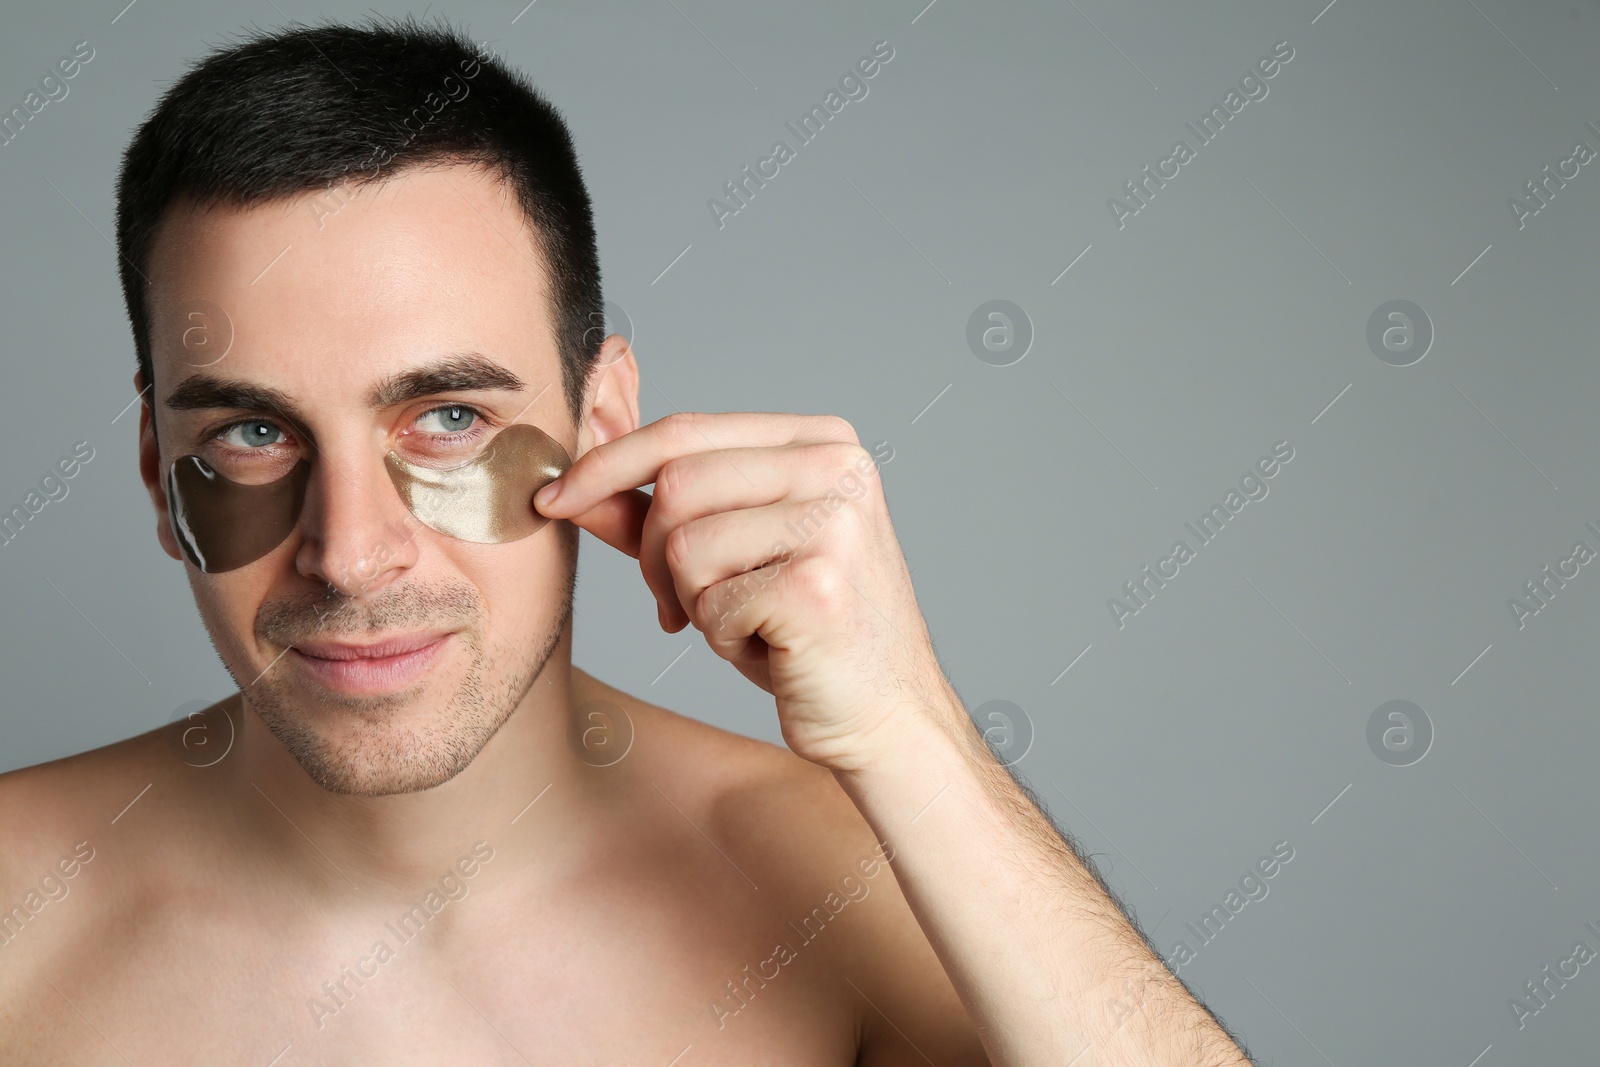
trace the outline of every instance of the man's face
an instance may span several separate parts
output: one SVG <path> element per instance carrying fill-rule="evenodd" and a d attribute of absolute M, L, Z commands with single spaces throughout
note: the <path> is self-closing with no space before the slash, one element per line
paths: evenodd
<path fill-rule="evenodd" d="M 464 770 L 519 704 L 555 648 L 569 619 L 577 550 L 577 527 L 560 520 L 505 545 L 466 543 L 425 528 L 408 512 L 387 473 L 383 456 L 392 449 L 414 463 L 448 466 L 476 455 L 499 428 L 516 422 L 537 425 L 577 457 L 582 447 L 566 409 L 543 267 L 512 191 L 481 169 L 454 167 L 401 172 L 382 184 L 252 208 L 174 209 L 163 222 L 149 265 L 152 357 L 159 454 L 143 429 L 141 469 L 161 512 L 159 535 L 168 554 L 181 559 L 166 516 L 163 478 L 174 459 L 192 453 L 232 480 L 258 483 L 283 475 L 301 458 L 313 464 L 298 524 L 278 548 L 238 569 L 209 574 L 185 564 L 201 616 L 224 663 L 263 722 L 311 777 L 331 792 L 378 795 L 431 788 Z"/>

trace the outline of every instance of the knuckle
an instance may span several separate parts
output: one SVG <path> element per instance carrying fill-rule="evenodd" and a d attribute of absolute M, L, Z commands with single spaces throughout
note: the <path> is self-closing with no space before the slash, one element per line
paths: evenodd
<path fill-rule="evenodd" d="M 833 503 L 829 504 L 829 528 L 833 539 L 832 543 L 850 543 L 856 540 L 866 528 L 864 518 L 858 510 L 851 506 L 849 498 L 839 494 Z"/>
<path fill-rule="evenodd" d="M 684 524 L 676 527 L 668 533 L 663 543 L 663 552 L 669 567 L 675 570 L 680 569 L 689 562 L 694 545 L 691 529 L 692 524 Z"/>
<path fill-rule="evenodd" d="M 670 459 L 660 468 L 655 479 L 653 496 L 655 500 L 665 505 L 667 501 L 674 499 L 683 491 L 686 474 L 685 465 L 678 459 Z"/>
<path fill-rule="evenodd" d="M 852 424 L 847 420 L 839 416 L 829 414 L 819 416 L 819 425 L 824 434 L 831 439 L 846 443 L 859 444 L 859 438 Z"/>
<path fill-rule="evenodd" d="M 708 588 L 702 592 L 697 605 L 719 635 L 740 642 L 750 627 L 744 612 L 765 593 L 769 582 L 756 575 L 747 573 Z"/>
<path fill-rule="evenodd" d="M 689 457 L 668 460 L 657 473 L 652 494 L 651 516 L 665 525 L 675 525 L 679 519 L 687 513 L 696 463 Z"/>
<path fill-rule="evenodd" d="M 738 643 L 740 639 L 732 631 L 737 624 L 739 615 L 748 602 L 749 597 L 734 590 L 716 591 L 708 588 L 699 597 L 695 606 L 696 626 L 709 637 L 714 646 L 725 646 Z"/>
<path fill-rule="evenodd" d="M 681 411 L 677 411 L 661 420 L 663 426 L 672 442 L 686 443 L 699 437 L 699 425 L 696 413 Z"/>
<path fill-rule="evenodd" d="M 826 496 L 800 501 L 792 509 L 793 519 L 789 528 L 798 535 L 802 544 L 811 542 L 825 531 L 835 514 Z"/>
<path fill-rule="evenodd" d="M 829 466 L 836 470 L 853 470 L 858 469 L 864 458 L 870 458 L 870 453 L 856 441 L 833 441 L 824 445 Z"/>
<path fill-rule="evenodd" d="M 814 606 L 826 609 L 842 604 L 851 589 L 840 569 L 826 556 L 808 555 L 794 560 L 789 567 L 789 582 L 796 593 Z"/>

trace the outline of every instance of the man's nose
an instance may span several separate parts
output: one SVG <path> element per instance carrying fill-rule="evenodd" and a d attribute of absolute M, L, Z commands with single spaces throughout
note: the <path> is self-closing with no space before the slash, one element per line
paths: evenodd
<path fill-rule="evenodd" d="M 368 447 L 364 450 L 350 450 L 336 457 L 325 452 L 316 457 L 301 514 L 303 537 L 296 561 L 298 571 L 325 584 L 344 596 L 355 597 L 380 590 L 413 565 L 419 555 L 415 537 L 421 527 L 405 507 L 388 474 L 381 455 Z"/>

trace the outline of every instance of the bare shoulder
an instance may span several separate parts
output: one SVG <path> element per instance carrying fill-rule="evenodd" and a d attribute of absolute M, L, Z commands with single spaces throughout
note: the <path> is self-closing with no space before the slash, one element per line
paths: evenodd
<path fill-rule="evenodd" d="M 204 776 L 182 762 L 172 736 L 183 725 L 174 724 L 95 749 L 0 774 L 0 896 L 0 908 L 9 908 L 49 875 L 77 879 L 90 867 L 118 866 L 128 873 L 149 850 L 148 820 L 141 821 L 138 805 L 181 811 L 190 808 Z M 76 855 L 80 870 L 68 875 L 62 871 Z"/>
<path fill-rule="evenodd" d="M 99 837 L 114 830 L 120 812 L 144 789 L 171 773 L 163 756 L 167 751 L 164 728 L 88 751 L 0 774 L 0 810 L 7 814 L 0 822 L 0 889 L 9 888 L 8 882 L 19 876 L 26 880 L 31 869 L 46 853 L 51 855 L 86 837 Z"/>
<path fill-rule="evenodd" d="M 973 1024 L 907 902 L 892 867 L 895 840 L 876 834 L 830 771 L 797 757 L 786 748 L 739 735 L 605 687 L 607 698 L 628 709 L 635 719 L 636 736 L 653 782 L 757 887 L 783 937 L 774 967 L 784 964 L 783 952 L 820 959 L 858 1023 L 861 1065 L 923 1064 L 926 1054 L 954 1064 L 988 1064 Z M 770 700 L 759 694 L 751 702 L 752 714 L 770 713 Z"/>
<path fill-rule="evenodd" d="M 57 972 L 56 963 L 79 952 L 111 919 L 114 884 L 131 898 L 137 895 L 125 876 L 133 869 L 126 856 L 142 854 L 142 836 L 120 817 L 137 800 L 167 777 L 165 740 L 160 731 L 0 775 L 0 920 L 0 1031 L 23 1043 L 59 1005 L 50 1002 L 57 995 L 41 978 Z M 12 1043 L 0 1042 L 5 1049 L 16 1051 Z"/>
<path fill-rule="evenodd" d="M 693 717 L 647 702 L 585 675 L 581 699 L 603 699 L 627 710 L 633 732 L 631 759 L 640 762 L 639 773 L 684 815 L 705 828 L 723 848 L 730 845 L 754 867 L 773 874 L 774 889 L 817 880 L 805 876 L 808 871 L 824 880 L 831 866 L 855 869 L 855 859 L 881 852 L 873 831 L 829 771 L 794 755 L 787 748 L 719 728 Z M 750 702 L 752 715 L 762 714 L 770 699 L 758 694 Z"/>

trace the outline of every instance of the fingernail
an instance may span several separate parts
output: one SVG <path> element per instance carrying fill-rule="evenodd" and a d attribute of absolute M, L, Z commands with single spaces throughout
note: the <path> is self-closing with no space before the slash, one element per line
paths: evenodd
<path fill-rule="evenodd" d="M 558 478 L 539 490 L 535 495 L 534 500 L 536 504 L 543 506 L 552 503 L 560 493 L 563 482 Z"/>

